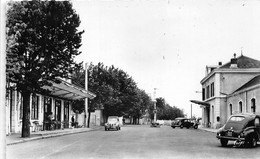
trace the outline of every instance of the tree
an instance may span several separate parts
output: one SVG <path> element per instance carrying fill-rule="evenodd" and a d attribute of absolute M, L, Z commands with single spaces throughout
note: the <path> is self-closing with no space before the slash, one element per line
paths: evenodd
<path fill-rule="evenodd" d="M 94 98 L 90 104 L 90 107 L 95 108 L 100 108 L 104 109 L 104 116 L 114 115 L 123 116 L 127 116 L 131 115 L 136 114 L 138 109 L 140 113 L 140 99 L 138 96 L 139 91 L 137 86 L 133 79 L 124 71 L 113 66 L 107 67 L 103 63 L 99 63 L 96 65 L 90 64 L 88 69 L 89 73 L 89 89 L 95 91 L 93 92 L 97 95 L 95 99 Z"/>
<path fill-rule="evenodd" d="M 157 98 L 156 101 L 157 115 L 157 119 L 162 120 L 173 120 L 178 117 L 182 117 L 184 116 L 183 111 L 178 108 L 174 106 L 173 107 L 171 106 L 167 103 L 166 102 L 164 98 L 160 97 L 161 98 Z M 154 110 L 153 106 L 150 106 L 149 109 L 149 113 L 152 119 L 154 117 L 153 108 Z"/>
<path fill-rule="evenodd" d="M 53 82 L 59 82 L 59 78 L 69 78 L 74 69 L 77 64 L 74 60 L 75 56 L 81 53 L 77 50 L 81 45 L 81 36 L 83 31 L 78 32 L 77 28 L 80 24 L 80 20 L 79 17 L 73 9 L 70 1 L 45 1 L 35 0 L 31 1 L 12 2 L 8 4 L 7 18 L 7 58 L 9 64 L 18 66 L 14 69 L 9 69 L 8 76 L 10 82 L 16 83 L 17 90 L 20 91 L 23 98 L 23 114 L 22 137 L 30 137 L 30 107 L 29 109 L 30 95 L 37 93 L 49 93 L 42 89 L 42 86 L 47 85 L 51 86 Z M 14 56 L 17 60 L 10 61 L 10 59 L 14 59 Z"/>
<path fill-rule="evenodd" d="M 133 117 L 133 120 L 134 124 L 139 124 L 139 119 L 140 119 L 142 115 L 144 115 L 150 106 L 153 106 L 152 100 L 151 99 L 145 91 L 137 88 L 135 90 L 136 93 L 133 97 L 134 104 L 133 105 L 130 109 L 128 114 Z"/>
<path fill-rule="evenodd" d="M 89 90 L 93 91 L 97 96 L 93 100 L 89 101 L 89 115 L 90 117 L 90 112 L 96 109 L 103 109 L 103 113 L 105 117 L 112 115 L 133 117 L 135 123 L 142 116 L 152 103 L 151 99 L 145 91 L 139 89 L 134 81 L 127 73 L 120 69 L 113 66 L 113 65 L 109 67 L 104 65 L 103 63 L 99 63 L 95 66 L 91 62 L 88 67 L 88 86 Z M 83 67 L 82 67 L 73 74 L 72 83 L 79 86 L 83 86 L 85 79 L 85 75 Z"/>
<path fill-rule="evenodd" d="M 71 78 L 71 80 L 72 84 L 73 84 L 81 88 L 85 88 L 85 71 L 82 64 L 84 63 L 82 62 L 78 64 L 77 68 L 74 69 L 76 70 L 72 73 Z M 81 113 L 85 111 L 85 99 L 82 99 L 78 100 L 72 101 L 72 109 L 74 112 Z"/>
<path fill-rule="evenodd" d="M 81 100 L 77 100 L 72 102 L 72 110 L 75 112 L 82 113 L 84 111 L 85 113 L 89 112 L 88 113 L 87 127 L 89 127 L 90 123 L 90 121 L 91 111 L 92 113 L 95 109 L 91 103 L 91 100 L 88 100 L 88 110 L 85 110 L 85 99 Z M 85 85 L 85 69 L 83 67 L 82 63 L 80 63 L 77 69 L 72 75 L 72 84 L 74 84 L 82 88 L 86 88 Z"/>

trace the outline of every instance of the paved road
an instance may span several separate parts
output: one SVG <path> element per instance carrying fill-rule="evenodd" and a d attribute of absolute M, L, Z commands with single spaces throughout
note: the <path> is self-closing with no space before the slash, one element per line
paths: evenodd
<path fill-rule="evenodd" d="M 131 159 L 140 158 L 145 159 L 158 158 L 162 159 L 169 158 L 176 158 L 180 159 L 185 158 L 233 158 L 260 158 L 260 145 L 256 148 L 235 148 L 231 143 L 227 148 L 220 147 L 220 143 L 215 137 L 214 133 L 191 129 L 178 129 L 180 128 L 173 129 L 167 126 L 163 126 L 160 128 L 151 128 L 148 126 L 126 126 L 121 129 L 121 131 L 106 131 L 102 130 L 58 137 L 47 139 L 28 142 L 15 145 L 11 145 L 7 147 L 7 159 L 19 158 L 20 159 L 24 158 L 43 159 L 52 158 L 50 159 L 93 158 L 93 159 L 100 158 L 112 158 L 110 159 L 119 158 Z"/>

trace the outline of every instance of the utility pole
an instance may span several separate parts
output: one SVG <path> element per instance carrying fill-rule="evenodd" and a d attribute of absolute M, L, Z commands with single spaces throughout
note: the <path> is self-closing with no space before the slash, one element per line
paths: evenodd
<path fill-rule="evenodd" d="M 85 98 L 85 114 L 84 118 L 85 116 L 84 121 L 84 127 L 89 127 L 88 122 L 88 98 Z M 86 62 L 85 64 L 85 90 L 89 91 L 88 90 L 88 67 Z"/>
<path fill-rule="evenodd" d="M 191 120 L 192 118 L 192 103 L 191 105 Z"/>
<path fill-rule="evenodd" d="M 5 103 L 6 99 L 5 100 L 6 90 L 5 88 L 6 84 L 6 41 L 5 30 L 6 26 L 5 19 L 5 12 L 6 14 L 5 7 L 6 2 L 1 1 L 0 4 L 0 37 L 5 40 L 1 40 L 0 47 L 0 78 L 0 102 L 1 100 L 0 109 L 0 157 L 1 159 L 5 159 L 6 157 L 6 107 Z"/>

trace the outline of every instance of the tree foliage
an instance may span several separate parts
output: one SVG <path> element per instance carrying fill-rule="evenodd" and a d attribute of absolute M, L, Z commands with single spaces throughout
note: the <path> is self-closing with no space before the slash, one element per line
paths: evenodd
<path fill-rule="evenodd" d="M 89 89 L 93 91 L 97 96 L 91 103 L 92 107 L 100 109 L 104 109 L 104 115 L 107 116 L 112 115 L 116 115 L 121 116 L 129 114 L 129 109 L 134 106 L 134 97 L 136 93 L 137 86 L 133 79 L 126 73 L 124 71 L 114 67 L 115 66 L 106 67 L 103 63 L 99 63 L 96 65 L 90 64 L 88 69 L 89 73 Z"/>
<path fill-rule="evenodd" d="M 89 90 L 97 95 L 94 99 L 89 102 L 89 108 L 92 110 L 99 109 L 103 109 L 104 114 L 105 116 L 114 115 L 129 117 L 133 118 L 134 123 L 138 123 L 138 119 L 139 119 L 145 114 L 146 110 L 149 110 L 150 117 L 153 118 L 153 111 L 154 107 L 151 99 L 145 91 L 138 88 L 135 82 L 127 73 L 120 69 L 113 66 L 108 67 L 101 63 L 94 65 L 91 62 L 88 67 L 88 86 Z M 163 98 L 156 98 L 157 101 L 158 119 L 175 119 L 176 117 L 183 116 L 183 112 L 179 109 L 175 107 L 172 107 L 168 104 L 167 104 Z M 78 78 L 73 78 L 79 82 L 74 82 L 76 84 L 85 82 L 80 82 L 85 80 L 85 74 L 83 69 L 82 71 L 78 71 Z"/>
<path fill-rule="evenodd" d="M 164 98 L 161 97 L 156 99 L 157 116 L 158 121 L 159 120 L 173 120 L 178 117 L 183 117 L 184 115 L 183 111 L 178 108 L 174 106 L 173 107 L 166 103 Z M 154 107 L 150 107 L 149 112 L 151 117 L 152 117 L 153 119 L 154 115 L 153 113 Z"/>
<path fill-rule="evenodd" d="M 30 134 L 29 128 L 30 120 L 30 114 L 29 101 L 31 93 L 40 92 L 45 92 L 41 87 L 45 85 L 51 85 L 50 81 L 58 82 L 58 78 L 69 78 L 74 69 L 77 69 L 77 65 L 73 58 L 81 53 L 77 50 L 81 45 L 81 36 L 84 31 L 78 31 L 77 28 L 80 24 L 80 20 L 72 6 L 71 2 L 67 1 L 46 1 L 34 0 L 32 1 L 10 2 L 8 6 L 6 28 L 7 26 L 7 73 L 8 81 L 15 83 L 17 88 L 21 93 L 23 98 L 23 120 L 22 137 L 28 137 Z"/>

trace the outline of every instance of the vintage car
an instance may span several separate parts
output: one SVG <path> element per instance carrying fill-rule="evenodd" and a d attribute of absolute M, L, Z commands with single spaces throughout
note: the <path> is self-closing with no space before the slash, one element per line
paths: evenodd
<path fill-rule="evenodd" d="M 257 145 L 257 141 L 259 141 L 260 137 L 260 115 L 245 113 L 241 113 L 239 114 L 231 115 L 224 126 L 218 130 L 217 135 L 216 137 L 219 139 L 222 146 L 227 146 L 229 140 L 230 141 L 235 141 L 234 143 L 237 147 L 243 144 L 248 147 L 256 147 Z"/>
<path fill-rule="evenodd" d="M 183 127 L 190 128 L 192 127 L 193 128 L 197 129 L 198 127 L 198 121 L 197 123 L 195 119 L 191 119 L 180 117 L 182 118 L 176 118 L 171 124 L 171 126 L 172 128 L 179 127 L 182 129 Z"/>
<path fill-rule="evenodd" d="M 118 130 L 122 129 L 120 127 L 119 117 L 117 116 L 109 116 L 107 122 L 106 124 L 105 122 L 105 131 L 112 129 Z"/>
<path fill-rule="evenodd" d="M 156 127 L 160 128 L 161 124 L 158 122 L 152 122 L 150 126 L 151 127 Z"/>

